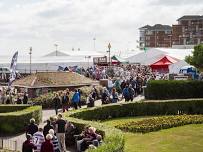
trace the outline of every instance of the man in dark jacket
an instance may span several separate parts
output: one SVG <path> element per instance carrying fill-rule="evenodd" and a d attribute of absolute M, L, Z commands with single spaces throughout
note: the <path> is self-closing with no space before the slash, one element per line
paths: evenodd
<path fill-rule="evenodd" d="M 54 99 L 53 97 L 53 102 L 55 107 L 56 115 L 58 114 L 58 110 L 60 106 L 60 99 L 58 94 L 56 92 Z"/>
<path fill-rule="evenodd" d="M 28 97 L 25 91 L 23 98 L 23 104 L 27 104 L 28 102 Z"/>
<path fill-rule="evenodd" d="M 30 123 L 27 128 L 26 133 L 27 134 L 29 134 L 33 136 L 33 134 L 37 132 L 38 131 L 38 127 L 35 123 L 35 119 L 33 117 L 31 120 L 30 118 Z"/>
<path fill-rule="evenodd" d="M 50 120 L 47 120 L 47 124 L 44 126 L 43 133 L 44 137 L 46 137 L 46 136 L 49 132 L 50 129 L 53 129 L 53 125 L 52 127 L 51 122 Z"/>
<path fill-rule="evenodd" d="M 62 101 L 62 108 L 64 113 L 66 109 L 68 112 L 69 105 L 69 101 L 70 103 L 69 98 L 68 94 L 70 94 L 68 92 L 64 92 L 62 98 L 61 97 Z"/>
<path fill-rule="evenodd" d="M 26 135 L 27 140 L 23 143 L 22 148 L 22 152 L 34 152 L 32 151 L 38 148 L 31 142 L 32 136 L 29 134 Z"/>

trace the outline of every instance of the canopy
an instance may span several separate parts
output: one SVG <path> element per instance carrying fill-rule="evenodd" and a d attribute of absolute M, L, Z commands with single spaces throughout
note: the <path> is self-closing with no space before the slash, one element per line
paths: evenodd
<path fill-rule="evenodd" d="M 180 69 L 185 66 L 189 66 L 189 64 L 183 60 L 180 61 L 173 64 L 169 65 L 169 73 L 179 73 Z"/>
<path fill-rule="evenodd" d="M 162 73 L 168 73 L 169 71 L 169 65 L 170 65 L 179 61 L 179 60 L 173 57 L 167 55 L 163 57 L 156 62 L 150 65 L 150 66 L 154 72 L 155 71 Z"/>
<path fill-rule="evenodd" d="M 111 57 L 112 61 L 112 63 L 117 63 L 115 64 L 120 63 L 127 63 L 129 62 L 124 59 L 118 56 L 115 55 Z"/>

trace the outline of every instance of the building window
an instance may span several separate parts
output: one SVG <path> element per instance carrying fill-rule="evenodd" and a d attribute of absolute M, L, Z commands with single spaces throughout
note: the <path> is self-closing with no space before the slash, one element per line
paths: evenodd
<path fill-rule="evenodd" d="M 171 31 L 165 31 L 165 34 L 171 34 Z"/>
<path fill-rule="evenodd" d="M 150 40 L 150 36 L 146 36 L 146 40 Z"/>

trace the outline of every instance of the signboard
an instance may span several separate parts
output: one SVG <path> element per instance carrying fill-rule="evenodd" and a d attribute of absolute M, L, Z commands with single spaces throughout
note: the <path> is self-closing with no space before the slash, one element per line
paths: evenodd
<path fill-rule="evenodd" d="M 107 57 L 105 56 L 103 57 L 94 57 L 93 59 L 93 63 L 96 64 L 107 64 Z"/>
<path fill-rule="evenodd" d="M 188 80 L 189 77 L 187 76 L 174 76 L 174 80 Z"/>

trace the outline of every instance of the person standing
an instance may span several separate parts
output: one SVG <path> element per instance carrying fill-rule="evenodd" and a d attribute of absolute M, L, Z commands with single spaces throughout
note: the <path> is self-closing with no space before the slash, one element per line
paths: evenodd
<path fill-rule="evenodd" d="M 49 132 L 50 135 L 51 133 L 52 137 L 51 141 L 52 143 L 54 148 L 54 152 L 60 152 L 59 143 L 58 138 L 56 137 L 53 129 L 50 129 Z"/>
<path fill-rule="evenodd" d="M 23 104 L 27 104 L 28 102 L 28 97 L 26 93 L 26 91 L 23 96 Z"/>
<path fill-rule="evenodd" d="M 123 90 L 123 96 L 122 94 L 123 98 L 124 96 L 125 102 L 128 102 L 130 98 L 129 92 L 129 88 L 127 84 Z"/>
<path fill-rule="evenodd" d="M 119 98 L 118 93 L 118 91 L 117 93 L 115 88 L 113 88 L 112 91 L 112 103 L 117 103 Z"/>
<path fill-rule="evenodd" d="M 60 99 L 58 93 L 56 93 L 54 99 L 53 97 L 53 101 L 55 109 L 56 115 L 58 114 L 58 110 L 60 106 Z"/>
<path fill-rule="evenodd" d="M 36 132 L 33 136 L 33 141 L 34 145 L 38 148 L 34 151 L 36 152 L 40 152 L 41 150 L 42 143 L 45 141 L 43 133 L 43 131 L 42 127 L 39 127 L 38 132 Z"/>
<path fill-rule="evenodd" d="M 39 152 L 54 152 L 54 148 L 52 143 L 51 140 L 53 138 L 52 135 L 48 134 L 47 134 L 45 142 L 42 143 L 41 147 L 41 151 Z"/>
<path fill-rule="evenodd" d="M 78 105 L 80 109 L 81 107 L 81 97 L 82 91 L 79 89 L 78 88 L 79 100 Z"/>
<path fill-rule="evenodd" d="M 35 119 L 33 118 L 31 119 L 30 120 L 30 124 L 28 126 L 26 130 L 26 134 L 29 134 L 33 136 L 33 134 L 37 132 L 38 131 L 38 127 L 35 123 Z"/>
<path fill-rule="evenodd" d="M 44 126 L 43 133 L 44 137 L 46 137 L 46 136 L 49 132 L 49 130 L 55 128 L 51 125 L 51 121 L 49 120 L 47 120 L 47 124 Z"/>
<path fill-rule="evenodd" d="M 65 134 L 67 126 L 66 126 L 67 124 L 65 120 L 63 119 L 62 118 L 62 114 L 58 114 L 58 120 L 56 122 L 56 135 L 58 139 L 61 151 L 65 151 L 66 147 L 65 146 Z"/>
<path fill-rule="evenodd" d="M 78 105 L 79 103 L 80 97 L 79 93 L 77 89 L 75 89 L 75 92 L 72 98 L 72 103 L 75 109 L 78 109 Z"/>
<path fill-rule="evenodd" d="M 69 105 L 69 99 L 68 94 L 69 96 L 69 91 L 65 92 L 63 92 L 62 101 L 62 108 L 64 113 L 66 109 L 68 112 Z"/>
<path fill-rule="evenodd" d="M 32 136 L 33 135 L 27 134 L 26 136 L 27 140 L 23 143 L 22 148 L 22 152 L 34 152 L 32 151 L 38 148 L 31 142 Z"/>
<path fill-rule="evenodd" d="M 129 85 L 129 93 L 130 101 L 133 101 L 135 94 L 135 92 L 132 86 L 133 85 Z"/>

